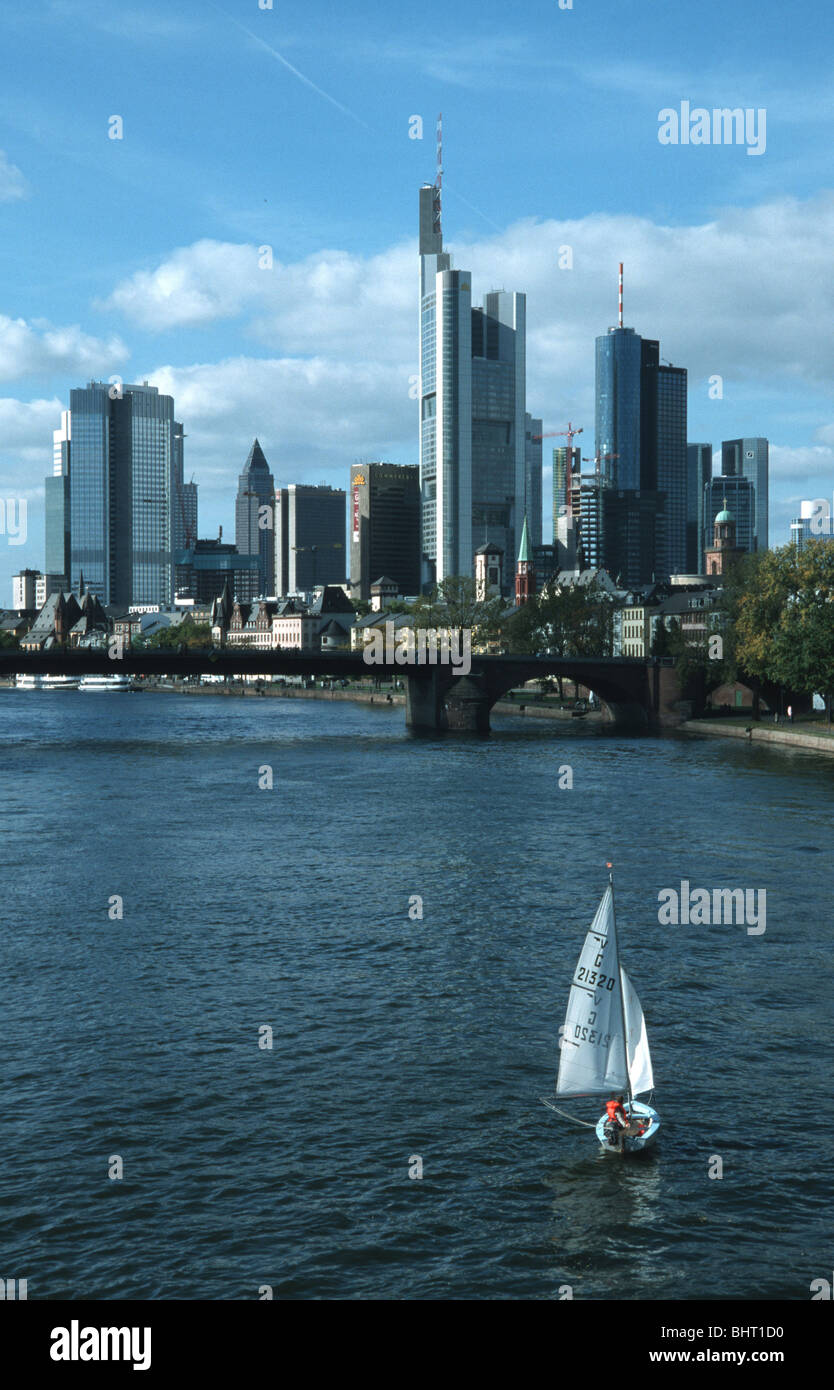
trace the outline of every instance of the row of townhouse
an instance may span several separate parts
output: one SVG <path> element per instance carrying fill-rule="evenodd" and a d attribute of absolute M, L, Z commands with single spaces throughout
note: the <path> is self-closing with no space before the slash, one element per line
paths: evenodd
<path fill-rule="evenodd" d="M 705 645 L 709 636 L 723 625 L 723 615 L 716 610 L 722 591 L 714 585 L 689 586 L 676 590 L 674 586 L 654 584 L 629 593 L 625 603 L 616 610 L 614 617 L 614 655 L 644 659 L 651 655 L 659 627 L 671 628 L 673 624 L 678 625 L 688 645 Z"/>

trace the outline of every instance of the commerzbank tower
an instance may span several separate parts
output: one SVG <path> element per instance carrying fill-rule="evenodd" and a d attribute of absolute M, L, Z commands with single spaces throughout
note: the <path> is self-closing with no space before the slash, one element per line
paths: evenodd
<path fill-rule="evenodd" d="M 420 306 L 420 473 L 424 554 L 433 562 L 437 582 L 453 575 L 473 576 L 474 553 L 485 542 L 504 551 L 504 590 L 511 593 L 517 550 L 526 511 L 532 544 L 541 544 L 541 439 L 541 422 L 525 415 L 525 294 L 498 290 L 486 294 L 482 307 L 472 307 L 471 272 L 453 269 L 450 254 L 442 249 L 440 169 L 435 183 L 419 189 Z"/>

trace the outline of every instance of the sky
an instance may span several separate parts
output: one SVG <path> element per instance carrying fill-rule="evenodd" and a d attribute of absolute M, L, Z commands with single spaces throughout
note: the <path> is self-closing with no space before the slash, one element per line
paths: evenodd
<path fill-rule="evenodd" d="M 617 321 L 617 262 L 625 262 L 625 324 L 661 342 L 661 358 L 688 369 L 689 440 L 703 442 L 764 434 L 771 442 L 771 544 L 784 544 L 801 501 L 834 492 L 834 323 L 832 147 L 834 23 L 830 0 L 675 0 L 546 0 L 511 7 L 491 0 L 338 6 L 316 0 L 184 0 L 113 5 L 112 0 L 27 0 L 26 6 L 0 6 L 0 578 L 0 605 L 11 603 L 11 574 L 43 565 L 43 479 L 51 471 L 52 437 L 72 388 L 93 379 L 151 383 L 172 395 L 185 429 L 185 476 L 199 482 L 200 534 L 232 537 L 237 476 L 257 435 L 277 482 L 324 482 L 343 487 L 357 459 L 417 463 L 417 203 L 419 186 L 434 179 L 436 115 L 443 116 L 443 232 L 456 267 L 473 273 L 473 302 L 497 288 L 527 292 L 527 408 L 550 432 L 581 424 L 583 454 L 593 456 L 594 338 Z M 682 141 L 681 105 L 750 111 L 746 143 Z M 663 111 L 678 113 L 678 143 L 662 143 Z M 26 540 L 17 533 L 20 502 L 26 502 Z M 545 473 L 545 511 L 550 514 L 550 468 Z"/>

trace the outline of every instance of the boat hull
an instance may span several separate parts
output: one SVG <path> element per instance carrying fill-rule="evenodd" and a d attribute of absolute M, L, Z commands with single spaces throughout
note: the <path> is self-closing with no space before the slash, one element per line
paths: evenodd
<path fill-rule="evenodd" d="M 647 1123 L 643 1133 L 635 1135 L 623 1135 L 615 1146 L 609 1140 L 606 1128 L 606 1115 L 601 1116 L 596 1126 L 596 1134 L 605 1152 L 617 1154 L 639 1152 L 653 1146 L 656 1141 L 660 1125 L 659 1116 L 653 1108 L 640 1101 L 624 1102 L 624 1108 L 629 1117 Z"/>

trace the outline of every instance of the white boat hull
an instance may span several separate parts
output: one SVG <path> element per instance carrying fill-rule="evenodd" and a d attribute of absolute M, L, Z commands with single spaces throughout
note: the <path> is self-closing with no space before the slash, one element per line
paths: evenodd
<path fill-rule="evenodd" d="M 659 1116 L 653 1108 L 641 1101 L 624 1102 L 624 1108 L 629 1117 L 645 1124 L 644 1133 L 623 1135 L 621 1129 L 616 1144 L 610 1142 L 606 1128 L 607 1115 L 601 1116 L 596 1126 L 597 1137 L 606 1152 L 619 1154 L 642 1151 L 652 1146 L 656 1141 L 660 1125 Z"/>

